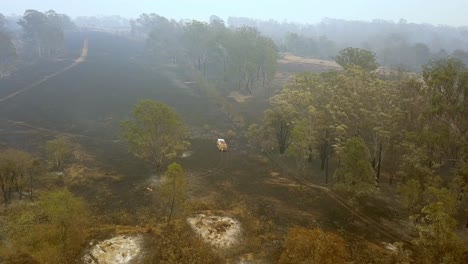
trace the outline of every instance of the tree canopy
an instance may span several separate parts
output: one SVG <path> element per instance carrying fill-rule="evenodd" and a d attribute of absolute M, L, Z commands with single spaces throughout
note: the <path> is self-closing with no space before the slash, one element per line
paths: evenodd
<path fill-rule="evenodd" d="M 358 137 L 353 137 L 347 141 L 341 154 L 341 162 L 335 173 L 337 180 L 337 187 L 349 192 L 355 197 L 358 198 L 370 195 L 376 191 L 376 177 L 375 172 L 371 165 L 369 152 L 363 140 Z"/>
<path fill-rule="evenodd" d="M 232 89 L 236 88 L 251 93 L 257 87 L 266 87 L 272 80 L 276 71 L 278 54 L 276 45 L 271 39 L 262 35 L 254 28 L 245 27 L 234 29 L 226 27 L 221 19 L 215 18 L 208 23 L 192 20 L 178 22 L 170 20 L 156 14 L 142 14 L 139 18 L 131 22 L 133 34 L 147 38 L 146 50 L 154 62 L 176 64 L 184 67 L 188 66 L 207 77 L 223 81 L 228 84 Z"/>
<path fill-rule="evenodd" d="M 34 173 L 33 169 L 35 166 L 33 155 L 23 151 L 10 148 L 0 152 L 0 186 L 3 196 L 3 200 L 4 204 L 8 204 L 12 200 L 12 195 L 15 191 L 21 200 L 25 189 L 29 188 L 31 196 L 32 194 L 32 178 Z"/>
<path fill-rule="evenodd" d="M 375 54 L 367 50 L 356 48 L 352 48 L 350 47 L 340 51 L 337 56 L 336 54 L 335 60 L 339 65 L 346 69 L 355 66 L 361 67 L 363 69 L 368 71 L 372 71 L 378 68 L 378 64 L 376 61 Z"/>
<path fill-rule="evenodd" d="M 160 188 L 160 196 L 163 198 L 170 209 L 170 213 L 168 219 L 168 223 L 170 223 L 173 213 L 175 208 L 180 208 L 186 199 L 187 191 L 187 179 L 185 173 L 183 169 L 180 165 L 176 163 L 171 163 L 164 174 Z"/>
<path fill-rule="evenodd" d="M 49 159 L 53 164 L 54 168 L 59 171 L 63 169 L 64 161 L 71 155 L 72 151 L 72 143 L 66 138 L 62 136 L 60 136 L 55 139 L 47 141 L 44 147 L 47 155 Z"/>
<path fill-rule="evenodd" d="M 89 212 L 85 203 L 67 190 L 57 190 L 42 194 L 38 203 L 18 208 L 10 217 L 7 228 L 8 236 L 14 247 L 14 251 L 21 252 L 26 252 L 41 263 L 67 263 L 77 258 L 81 251 L 81 247 L 86 238 L 86 233 L 84 232 L 90 223 L 89 218 Z"/>
<path fill-rule="evenodd" d="M 59 14 L 52 10 L 43 13 L 36 10 L 28 9 L 30 10 L 26 10 L 22 18 L 18 23 L 22 27 L 26 41 L 32 48 L 37 50 L 37 55 L 40 57 L 48 57 L 56 55 L 63 51 L 64 43 L 64 31 L 73 29 L 75 27 L 70 18 L 63 14 Z"/>
<path fill-rule="evenodd" d="M 150 162 L 154 169 L 158 169 L 166 163 L 180 155 L 188 148 L 189 144 L 186 140 L 188 136 L 188 131 L 186 127 L 178 113 L 168 106 L 160 102 L 149 100 L 142 100 L 134 107 L 132 119 L 121 122 L 122 136 L 128 142 L 131 151 L 138 157 L 146 161 Z"/>
<path fill-rule="evenodd" d="M 4 16 L 0 12 L 0 78 L 10 73 L 12 69 L 13 64 L 17 58 L 17 51 L 15 46 L 13 42 L 13 39 L 11 35 L 5 27 L 6 20 Z"/>

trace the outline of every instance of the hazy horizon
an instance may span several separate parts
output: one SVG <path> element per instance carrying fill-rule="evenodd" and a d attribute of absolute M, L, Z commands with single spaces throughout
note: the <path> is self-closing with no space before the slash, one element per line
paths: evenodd
<path fill-rule="evenodd" d="M 300 23 L 318 23 L 324 18 L 369 21 L 379 19 L 397 22 L 401 19 L 405 19 L 410 23 L 427 23 L 437 25 L 462 26 L 468 26 L 468 22 L 464 10 L 468 10 L 468 1 L 460 0 L 448 0 L 443 2 L 434 0 L 414 0 L 409 3 L 403 0 L 384 1 L 360 0 L 344 2 L 337 0 L 332 0 L 325 2 L 314 0 L 270 1 L 260 0 L 255 2 L 246 0 L 230 1 L 203 0 L 199 1 L 182 0 L 167 2 L 155 2 L 148 0 L 133 1 L 129 0 L 103 0 L 99 1 L 81 0 L 44 0 L 39 2 L 32 0 L 17 0 L 3 2 L 0 12 L 6 15 L 22 15 L 26 9 L 36 9 L 40 11 L 46 11 L 52 9 L 59 13 L 64 13 L 72 17 L 83 16 L 98 16 L 119 15 L 123 17 L 132 18 L 138 17 L 142 13 L 156 13 L 169 18 L 180 19 L 194 19 L 207 21 L 210 15 L 216 15 L 226 20 L 229 16 L 234 17 L 246 17 L 264 20 L 275 19 L 273 20 Z"/>

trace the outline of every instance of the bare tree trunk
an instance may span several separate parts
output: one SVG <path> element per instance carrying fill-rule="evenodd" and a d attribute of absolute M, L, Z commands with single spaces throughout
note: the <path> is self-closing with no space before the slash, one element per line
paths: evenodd
<path fill-rule="evenodd" d="M 326 142 L 325 145 L 325 151 L 324 152 L 325 156 L 325 183 L 328 184 L 329 164 L 329 151 L 328 142 Z"/>
<path fill-rule="evenodd" d="M 30 173 L 30 200 L 33 201 L 33 184 L 32 173 Z"/>
<path fill-rule="evenodd" d="M 257 79 L 260 79 L 260 75 L 261 67 L 260 65 L 257 65 Z"/>
<path fill-rule="evenodd" d="M 4 205 L 6 206 L 8 202 L 7 190 L 5 185 L 2 181 L 1 187 L 3 195 L 4 201 Z"/>
<path fill-rule="evenodd" d="M 290 128 L 287 122 L 282 120 L 277 123 L 276 133 L 276 137 L 278 141 L 279 148 L 279 152 L 280 154 L 284 154 L 288 146 L 289 135 L 290 133 Z"/>
<path fill-rule="evenodd" d="M 203 73 L 205 77 L 206 75 L 206 59 L 204 59 L 203 64 Z"/>
<path fill-rule="evenodd" d="M 320 169 L 323 171 L 325 167 L 326 153 L 326 144 L 328 143 L 324 142 L 324 145 L 323 143 L 321 147 L 320 154 L 321 164 Z"/>
<path fill-rule="evenodd" d="M 249 77 L 246 77 L 245 91 L 246 90 L 248 90 L 249 86 Z"/>
<path fill-rule="evenodd" d="M 255 81 L 255 78 L 252 78 L 251 81 L 250 89 L 249 90 L 249 94 L 252 94 L 253 89 Z"/>
<path fill-rule="evenodd" d="M 312 161 L 313 156 L 312 155 L 313 148 L 310 146 L 308 148 L 309 153 L 308 156 L 308 162 L 311 163 Z"/>
<path fill-rule="evenodd" d="M 381 181 L 380 180 L 381 163 L 382 161 L 382 143 L 380 143 L 379 146 L 379 154 L 377 168 L 377 182 Z"/>
<path fill-rule="evenodd" d="M 175 194 L 173 194 L 171 205 L 170 216 L 169 214 L 168 225 L 169 225 L 173 214 L 173 210 L 175 201 Z"/>
<path fill-rule="evenodd" d="M 225 82 L 227 81 L 226 70 L 226 58 L 224 55 L 223 60 L 223 77 Z"/>
<path fill-rule="evenodd" d="M 18 181 L 17 179 L 16 185 L 17 191 L 19 195 L 19 199 L 22 200 L 22 195 L 23 197 L 22 190 L 19 185 L 18 182 Z M 22 174 L 20 177 L 20 181 L 22 184 Z"/>
<path fill-rule="evenodd" d="M 262 74 L 262 86 L 264 89 L 265 85 L 265 79 L 266 79 L 265 75 L 265 71 L 263 69 Z"/>

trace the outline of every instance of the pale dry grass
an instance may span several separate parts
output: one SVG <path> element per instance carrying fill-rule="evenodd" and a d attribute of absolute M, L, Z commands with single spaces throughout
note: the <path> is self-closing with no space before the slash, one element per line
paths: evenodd
<path fill-rule="evenodd" d="M 98 243 L 91 248 L 88 253 L 84 256 L 83 261 L 85 263 L 102 264 L 125 263 L 130 263 L 134 258 L 140 254 L 141 242 L 141 238 L 138 236 L 132 236 L 122 235 Z"/>
<path fill-rule="evenodd" d="M 249 96 L 243 95 L 236 91 L 233 92 L 232 91 L 228 97 L 232 98 L 239 103 L 243 103 L 245 102 L 250 98 L 252 98 L 252 96 Z"/>
<path fill-rule="evenodd" d="M 317 65 L 325 67 L 340 69 L 341 69 L 341 66 L 340 66 L 334 61 L 315 59 L 309 58 L 305 58 L 289 54 L 285 55 L 282 59 L 278 60 L 278 63 L 283 64 L 304 64 Z"/>
<path fill-rule="evenodd" d="M 214 246 L 218 248 L 228 248 L 234 244 L 237 244 L 241 231 L 240 223 L 236 220 L 232 218 L 224 216 L 209 216 L 202 214 L 192 217 L 188 218 L 187 221 L 194 231 L 203 238 L 203 240 Z"/>

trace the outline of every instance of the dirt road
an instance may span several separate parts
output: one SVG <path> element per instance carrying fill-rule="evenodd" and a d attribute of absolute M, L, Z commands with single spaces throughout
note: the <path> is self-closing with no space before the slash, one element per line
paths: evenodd
<path fill-rule="evenodd" d="M 62 69 L 56 72 L 46 76 L 30 85 L 12 93 L 2 98 L 0 98 L 0 103 L 2 103 L 9 100 L 22 93 L 32 89 L 49 80 L 50 79 L 59 75 L 84 62 L 86 60 L 88 53 L 88 39 L 83 40 L 83 46 L 81 54 L 73 63 Z"/>

